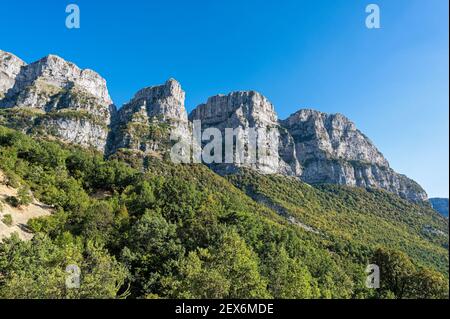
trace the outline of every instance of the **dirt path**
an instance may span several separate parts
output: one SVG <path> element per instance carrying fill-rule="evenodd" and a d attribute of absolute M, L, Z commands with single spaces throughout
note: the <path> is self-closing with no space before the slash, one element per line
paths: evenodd
<path fill-rule="evenodd" d="M 41 203 L 34 199 L 30 205 L 17 208 L 11 206 L 5 201 L 8 196 L 16 196 L 18 190 L 5 185 L 5 178 L 3 172 L 0 170 L 0 241 L 4 238 L 9 236 L 15 232 L 19 234 L 20 238 L 27 240 L 31 239 L 33 235 L 26 227 L 27 221 L 33 218 L 50 215 L 52 211 L 51 207 Z M 5 215 L 11 215 L 13 221 L 11 227 L 2 222 Z"/>

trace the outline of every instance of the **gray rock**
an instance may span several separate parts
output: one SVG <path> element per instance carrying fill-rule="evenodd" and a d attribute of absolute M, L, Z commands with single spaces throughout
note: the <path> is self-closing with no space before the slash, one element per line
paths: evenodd
<path fill-rule="evenodd" d="M 288 129 L 296 143 L 297 154 L 301 155 L 302 163 L 306 162 L 311 159 L 329 159 L 329 158 L 350 160 L 370 163 L 385 167 L 389 167 L 388 162 L 368 138 L 357 129 L 354 124 L 344 116 L 340 114 L 328 114 L 313 110 L 304 109 L 297 112 L 284 121 L 281 121 L 281 125 Z"/>
<path fill-rule="evenodd" d="M 397 194 L 404 198 L 414 201 L 421 201 L 426 200 L 427 196 L 424 190 L 415 182 L 403 175 L 398 174 L 389 167 L 389 163 L 368 138 L 355 127 L 354 123 L 340 114 L 327 114 L 312 110 L 300 110 L 281 123 L 290 133 L 294 139 L 299 160 L 303 170 L 299 177 L 304 181 L 311 184 L 320 183 L 329 183 L 353 186 L 384 189 Z"/>
<path fill-rule="evenodd" d="M 117 111 L 109 95 L 105 80 L 93 71 L 80 69 L 74 64 L 54 55 L 50 55 L 28 65 L 12 54 L 0 50 L 0 109 L 0 125 L 7 125 L 31 134 L 53 135 L 67 142 L 95 148 L 109 156 L 121 149 L 136 151 L 146 155 L 165 156 L 175 141 L 170 140 L 171 135 L 190 140 L 193 127 L 189 121 L 184 104 L 185 94 L 178 82 L 172 78 L 162 85 L 145 88 L 137 92 L 132 100 Z M 248 141 L 250 136 L 249 129 L 254 128 L 257 133 L 258 146 L 269 150 L 262 158 L 258 148 L 256 163 L 248 160 L 253 153 L 249 148 L 244 149 L 245 159 L 239 163 L 211 165 L 213 169 L 222 174 L 232 173 L 244 168 L 250 168 L 264 174 L 280 174 L 297 177 L 308 183 L 329 183 L 353 186 L 384 189 L 411 201 L 423 201 L 427 199 L 425 191 L 415 182 L 391 169 L 388 162 L 371 141 L 347 118 L 339 114 L 331 115 L 312 110 L 300 110 L 285 120 L 279 121 L 273 105 L 267 98 L 255 91 L 247 91 L 214 96 L 193 110 L 189 117 L 190 121 L 201 120 L 203 129 L 216 127 L 225 137 L 225 128 L 240 129 L 238 139 Z"/>
<path fill-rule="evenodd" d="M 95 72 L 89 69 L 83 70 L 79 68 L 74 64 L 63 59 L 55 55 L 49 55 L 37 61 L 22 67 L 15 80 L 15 84 L 8 93 L 11 98 L 10 103 L 14 103 L 14 96 L 25 89 L 30 86 L 36 86 L 43 90 L 58 90 L 70 88 L 74 86 L 96 98 L 100 105 L 109 106 L 113 104 L 108 92 L 106 85 L 106 80 Z M 45 105 L 39 104 L 32 104 L 33 107 L 42 107 Z"/>
<path fill-rule="evenodd" d="M 62 117 L 58 119 L 45 119 L 42 123 L 43 126 L 56 131 L 55 135 L 67 142 L 85 147 L 93 147 L 99 150 L 103 150 L 107 141 L 108 132 L 105 127 L 90 120 L 81 118 L 79 119 L 67 117 Z"/>
<path fill-rule="evenodd" d="M 182 89 L 180 84 L 174 79 L 169 79 L 165 84 L 157 86 L 147 87 L 137 92 L 132 100 L 123 106 L 118 112 L 116 119 L 113 124 L 113 134 L 110 140 L 109 146 L 107 151 L 108 155 L 113 153 L 120 149 L 128 149 L 142 152 L 145 154 L 150 154 L 162 156 L 168 152 L 172 142 L 170 139 L 171 134 L 187 137 L 191 134 L 186 110 L 184 105 L 185 97 L 185 93 Z"/>
<path fill-rule="evenodd" d="M 40 131 L 60 138 L 64 141 L 94 147 L 100 151 L 104 151 L 108 134 L 108 128 L 115 113 L 115 108 L 109 95 L 105 80 L 92 70 L 82 70 L 74 64 L 54 55 L 50 55 L 28 65 L 24 63 L 19 59 L 5 53 L 1 53 L 2 69 L 7 76 L 3 76 L 0 85 L 4 93 L 0 102 L 0 107 L 10 109 L 24 109 L 35 117 L 41 119 L 37 122 Z M 26 131 L 37 131 L 32 127 L 28 127 Z"/>
<path fill-rule="evenodd" d="M 20 72 L 22 68 L 26 65 L 26 63 L 14 55 L 10 53 L 0 50 L 0 101 L 4 97 L 9 90 L 15 85 L 16 77 Z"/>
<path fill-rule="evenodd" d="M 219 129 L 225 138 L 225 129 L 229 128 L 234 129 L 241 128 L 243 133 L 239 138 L 247 142 L 251 140 L 246 132 L 249 129 L 254 128 L 258 132 L 257 137 L 258 142 L 256 162 L 251 160 L 251 154 L 245 154 L 248 160 L 240 163 L 228 164 L 220 164 L 211 166 L 220 173 L 227 173 L 232 172 L 241 167 L 246 167 L 254 169 L 265 174 L 273 174 L 278 173 L 288 175 L 297 175 L 300 171 L 300 167 L 296 157 L 296 153 L 293 139 L 289 135 L 286 130 L 281 129 L 278 124 L 277 115 L 271 102 L 265 97 L 259 93 L 254 91 L 247 91 L 243 92 L 233 92 L 227 95 L 218 95 L 209 98 L 205 104 L 202 104 L 192 111 L 189 117 L 190 121 L 200 120 L 202 125 L 202 130 L 212 127 Z M 270 151 L 266 156 L 260 156 L 262 152 L 259 145 L 264 146 Z M 264 134 L 270 130 L 272 134 Z"/>

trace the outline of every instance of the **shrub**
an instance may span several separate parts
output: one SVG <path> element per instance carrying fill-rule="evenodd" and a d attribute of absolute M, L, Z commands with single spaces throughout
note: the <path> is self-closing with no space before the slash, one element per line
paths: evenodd
<path fill-rule="evenodd" d="M 17 207 L 16 208 L 20 206 L 20 202 L 18 198 L 14 196 L 9 196 L 6 198 L 6 202 L 13 207 Z"/>
<path fill-rule="evenodd" d="M 28 187 L 23 186 L 21 187 L 20 187 L 18 191 L 18 195 L 19 205 L 27 206 L 28 205 L 32 202 L 32 198 L 30 194 L 30 191 Z"/>
<path fill-rule="evenodd" d="M 12 226 L 13 220 L 11 215 L 10 214 L 6 214 L 5 216 L 4 214 L 2 221 L 5 225 L 10 226 Z"/>

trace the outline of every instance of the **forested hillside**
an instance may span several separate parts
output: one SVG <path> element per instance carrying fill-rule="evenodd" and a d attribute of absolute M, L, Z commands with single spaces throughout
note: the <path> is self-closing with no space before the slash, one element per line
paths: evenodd
<path fill-rule="evenodd" d="M 314 187 L 289 177 L 260 175 L 249 171 L 223 178 L 202 165 L 178 165 L 133 151 L 119 152 L 107 161 L 96 151 L 26 136 L 16 131 L 0 126 L 0 168 L 7 184 L 23 190 L 15 199 L 10 198 L 18 207 L 27 205 L 26 196 L 30 192 L 41 202 L 52 207 L 52 215 L 30 220 L 27 225 L 34 234 L 33 240 L 23 241 L 15 235 L 0 244 L 0 298 L 448 298 L 448 221 L 427 206 L 414 204 L 388 192 L 327 185 Z M 381 271 L 381 289 L 365 288 L 365 267 L 371 263 L 379 264 Z M 79 289 L 66 288 L 66 268 L 69 264 L 81 268 L 81 284 Z"/>

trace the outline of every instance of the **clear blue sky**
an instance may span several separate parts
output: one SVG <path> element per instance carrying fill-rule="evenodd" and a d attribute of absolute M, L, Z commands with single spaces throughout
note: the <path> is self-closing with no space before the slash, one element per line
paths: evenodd
<path fill-rule="evenodd" d="M 123 104 L 140 88 L 161 83 L 171 76 L 178 79 L 187 93 L 186 107 L 190 110 L 209 96 L 230 91 L 254 89 L 266 95 L 275 105 L 280 117 L 284 118 L 298 109 L 306 107 L 328 112 L 340 112 L 352 119 L 362 131 L 371 138 L 388 159 L 394 169 L 415 179 L 433 196 L 449 196 L 449 145 L 448 0 L 303 0 L 248 0 L 94 1 L 90 0 L 48 1 L 2 1 L 0 8 L 0 48 L 14 53 L 29 63 L 52 52 L 85 68 L 94 69 L 107 79 L 110 92 L 117 106 Z M 381 30 L 370 30 L 365 27 L 365 5 L 376 2 L 381 8 Z M 79 4 L 81 11 L 81 29 L 71 31 L 65 27 L 65 6 L 70 3 Z"/>

